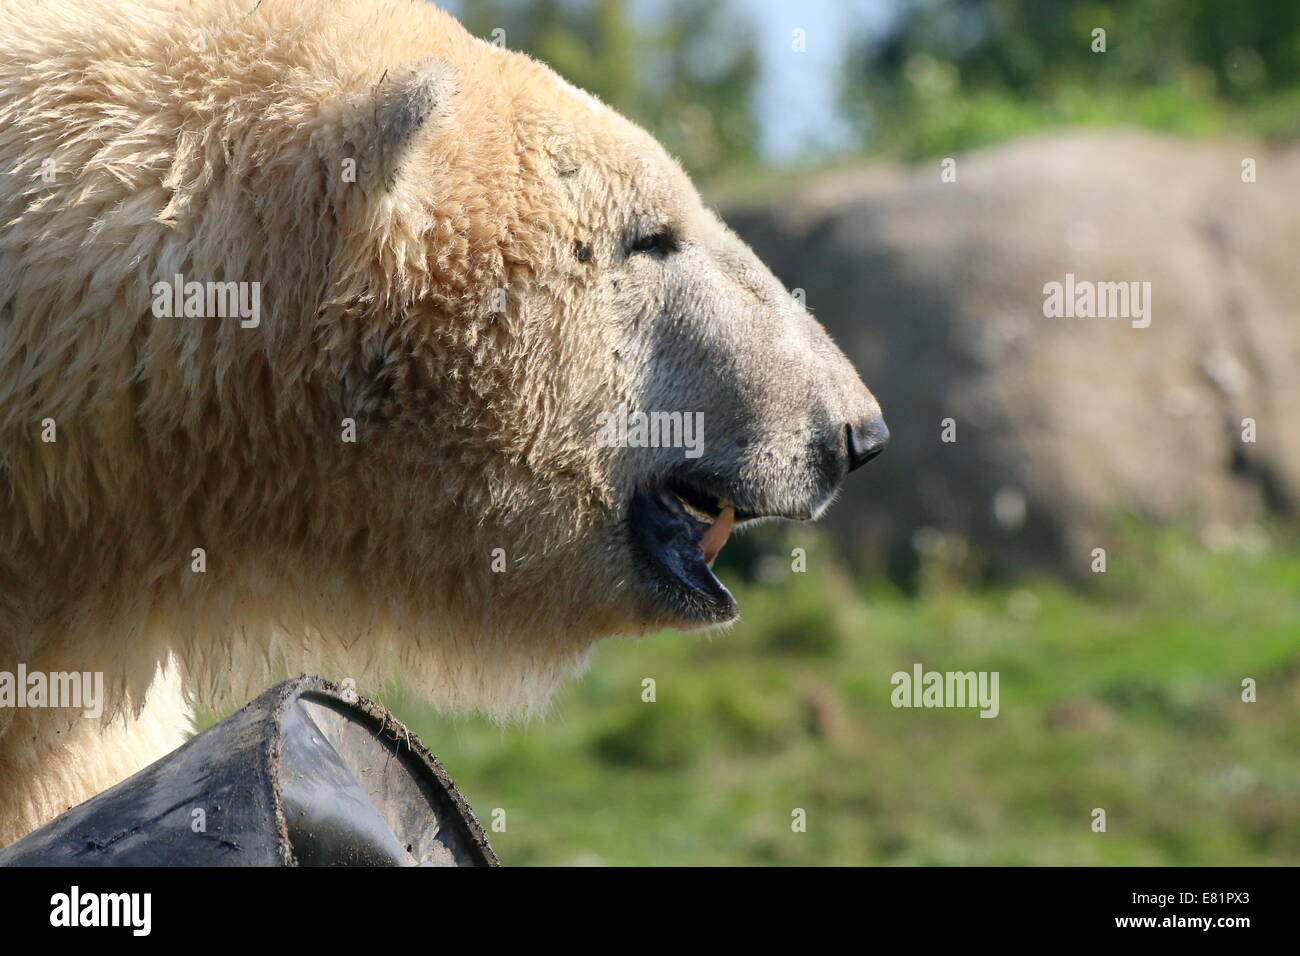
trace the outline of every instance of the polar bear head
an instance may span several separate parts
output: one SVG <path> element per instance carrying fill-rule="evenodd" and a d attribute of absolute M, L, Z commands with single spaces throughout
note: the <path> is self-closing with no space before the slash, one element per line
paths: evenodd
<path fill-rule="evenodd" d="M 357 261 L 386 273 L 382 295 L 366 285 L 355 298 L 380 303 L 370 317 L 376 349 L 353 348 L 354 414 L 388 462 L 370 467 L 401 485 L 386 492 L 402 508 L 391 519 L 420 532 L 414 548 L 392 553 L 406 588 L 444 595 L 437 612 L 499 650 L 471 669 L 498 667 L 502 645 L 514 646 L 532 665 L 574 658 L 601 635 L 726 624 L 737 616 L 737 603 L 710 566 L 731 531 L 768 518 L 818 518 L 846 474 L 882 450 L 889 436 L 876 401 L 821 326 L 705 204 L 678 164 L 644 131 L 526 57 L 475 41 L 453 52 L 390 70 L 342 151 L 364 152 Z M 410 237 L 406 249 L 375 251 L 375 236 L 390 244 L 394 234 Z M 361 137 L 380 136 L 369 154 Z"/>
<path fill-rule="evenodd" d="M 439 702 L 502 714 L 538 705 L 601 636 L 727 624 L 737 604 L 709 566 L 733 529 L 769 518 L 817 518 L 846 474 L 880 451 L 888 436 L 876 401 L 820 326 L 703 202 L 680 166 L 645 132 L 531 59 L 473 38 L 446 14 L 414 0 L 210 0 L 165 10 L 144 0 L 56 10 L 58 43 L 35 36 L 16 49 L 4 94 L 23 121 L 0 130 L 0 150 L 23 169 L 52 154 L 76 175 L 52 186 L 29 176 L 0 199 L 7 220 L 0 301 L 22 346 L 0 365 L 3 422 L 18 436 L 5 453 L 6 482 L 19 502 L 3 519 L 15 635 L 35 649 L 67 647 L 117 675 L 109 683 L 140 700 L 157 663 L 172 656 L 206 695 L 259 691 L 271 661 L 342 677 L 398 668 Z M 238 322 L 166 309 L 174 276 L 178 304 L 191 284 L 248 286 L 256 315 Z M 37 444 L 28 423 L 50 420 L 62 428 L 58 445 Z M 103 76 L 93 101 L 74 77 Z"/>

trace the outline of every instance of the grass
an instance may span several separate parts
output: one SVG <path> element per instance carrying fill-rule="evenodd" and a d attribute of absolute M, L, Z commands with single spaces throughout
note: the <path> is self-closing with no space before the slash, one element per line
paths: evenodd
<path fill-rule="evenodd" d="M 725 635 L 665 635 L 601 645 L 585 678 L 564 692 L 547 721 L 502 728 L 474 719 L 444 719 L 400 692 L 387 700 L 441 759 L 487 826 L 498 808 L 505 811 L 505 830 L 489 836 L 506 864 L 1295 864 L 1300 851 L 1300 551 L 1272 547 L 1214 552 L 1171 535 L 1132 533 L 1130 545 L 1093 590 L 1081 591 L 1046 581 L 973 588 L 932 567 L 918 595 L 904 595 L 879 582 L 854 582 L 814 536 L 796 540 L 808 550 L 807 573 L 792 573 L 781 557 L 791 541 L 770 538 L 760 580 L 735 586 L 746 619 Z M 1000 672 L 1001 713 L 995 720 L 960 709 L 894 709 L 890 675 L 920 662 L 926 669 Z M 1257 681 L 1258 703 L 1241 701 L 1244 678 Z M 1092 832 L 1093 808 L 1106 810 L 1106 833 Z M 794 809 L 806 811 L 806 832 L 791 830 Z M 655 680 L 655 702 L 642 701 L 644 679 Z"/>

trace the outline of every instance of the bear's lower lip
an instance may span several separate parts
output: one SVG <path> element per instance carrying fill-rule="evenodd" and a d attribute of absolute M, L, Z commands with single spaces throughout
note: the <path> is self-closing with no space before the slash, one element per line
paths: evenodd
<path fill-rule="evenodd" d="M 714 574 L 705 558 L 705 536 L 711 526 L 694 515 L 668 487 L 662 487 L 637 494 L 628 506 L 628 523 L 632 549 L 652 589 L 655 604 L 687 620 L 700 624 L 717 624 L 733 620 L 739 611 L 735 598 Z M 731 519 L 730 513 L 720 513 L 714 524 L 727 524 L 711 535 L 707 546 L 716 551 L 726 539 Z"/>

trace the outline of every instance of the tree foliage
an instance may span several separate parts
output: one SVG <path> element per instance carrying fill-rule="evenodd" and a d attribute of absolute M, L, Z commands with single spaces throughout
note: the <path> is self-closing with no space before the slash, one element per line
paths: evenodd
<path fill-rule="evenodd" d="M 752 94 L 758 68 L 753 34 L 726 4 L 699 0 L 670 0 L 651 23 L 636 23 L 625 0 L 596 0 L 590 3 L 569 3 L 562 0 L 466 0 L 461 13 L 464 24 L 475 34 L 491 41 L 494 30 L 504 30 L 504 45 L 540 58 L 577 86 L 595 94 L 616 109 L 650 129 L 694 173 L 705 173 L 754 160 L 758 130 L 752 108 Z"/>
<path fill-rule="evenodd" d="M 1052 123 L 1130 123 L 1191 133 L 1210 131 L 1237 119 L 1265 135 L 1293 135 L 1300 125 L 1300 5 L 1291 0 L 1052 0 L 918 0 L 908 3 L 885 31 L 858 42 L 844 93 L 848 112 L 859 119 L 864 137 L 913 155 L 957 150 Z"/>

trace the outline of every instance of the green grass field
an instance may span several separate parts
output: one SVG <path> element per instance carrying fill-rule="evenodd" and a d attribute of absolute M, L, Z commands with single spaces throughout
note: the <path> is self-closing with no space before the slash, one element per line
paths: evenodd
<path fill-rule="evenodd" d="M 438 755 L 489 828 L 496 808 L 505 810 L 505 831 L 489 834 L 505 864 L 1295 864 L 1300 854 L 1300 551 L 1271 544 L 1216 553 L 1168 535 L 1131 533 L 1125 552 L 1087 592 L 1048 582 L 972 589 L 931 567 L 915 596 L 853 582 L 811 536 L 794 540 L 809 549 L 807 572 L 791 573 L 783 558 L 790 540 L 769 539 L 765 581 L 735 586 L 746 619 L 724 635 L 663 634 L 639 641 L 608 641 L 596 651 L 589 674 L 562 694 L 547 720 L 503 728 L 475 719 L 446 719 L 399 692 L 386 699 Z M 890 676 L 919 662 L 929 670 L 999 671 L 1001 710 L 997 719 L 981 719 L 975 710 L 893 708 Z M 1107 833 L 1092 832 L 1093 808 L 1106 810 Z M 1258 702 L 1242 702 L 1244 678 L 1257 681 Z M 642 702 L 643 679 L 656 681 L 656 702 Z M 793 809 L 806 811 L 806 832 L 792 832 Z"/>

